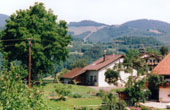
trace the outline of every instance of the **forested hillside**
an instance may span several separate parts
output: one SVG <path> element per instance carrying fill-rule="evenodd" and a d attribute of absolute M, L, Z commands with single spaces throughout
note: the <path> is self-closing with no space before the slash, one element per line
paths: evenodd
<path fill-rule="evenodd" d="M 168 36 L 170 36 L 170 24 L 162 21 L 154 20 L 141 19 L 139 20 L 130 21 L 120 25 L 112 25 L 112 26 L 99 23 L 94 25 L 93 26 L 98 26 L 96 30 L 95 30 L 88 26 L 92 26 L 90 23 L 84 24 L 85 23 L 84 21 L 75 23 L 70 23 L 69 28 L 73 38 L 77 38 L 82 39 L 86 38 L 86 41 L 95 42 L 113 42 L 111 41 L 120 37 L 153 37 L 159 41 L 166 43 L 169 43 L 170 41 L 169 39 L 168 41 Z M 78 26 L 78 29 L 72 27 L 75 27 Z"/>

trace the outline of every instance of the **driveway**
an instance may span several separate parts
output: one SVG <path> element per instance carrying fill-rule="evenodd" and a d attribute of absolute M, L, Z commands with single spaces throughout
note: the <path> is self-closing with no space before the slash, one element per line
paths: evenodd
<path fill-rule="evenodd" d="M 167 104 L 169 103 L 164 103 L 153 101 L 147 101 L 144 103 L 139 103 L 142 105 L 149 107 L 158 108 L 165 109 Z"/>

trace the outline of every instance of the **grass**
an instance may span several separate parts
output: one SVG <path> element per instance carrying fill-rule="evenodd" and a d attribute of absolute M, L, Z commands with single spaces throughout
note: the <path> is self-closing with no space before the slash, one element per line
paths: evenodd
<path fill-rule="evenodd" d="M 44 86 L 43 85 L 42 91 L 43 89 L 43 97 L 44 99 L 47 103 L 49 107 L 53 110 L 74 110 L 74 105 L 77 108 L 86 107 L 91 108 L 91 107 L 95 108 L 95 105 L 100 105 L 102 103 L 102 99 L 98 97 L 95 96 L 96 92 L 97 91 L 93 89 L 85 86 L 71 85 L 62 85 L 65 86 L 71 86 L 71 88 L 70 89 L 72 94 L 78 94 L 82 95 L 82 98 L 72 98 L 68 97 L 66 101 L 62 101 L 50 100 L 51 99 L 47 98 L 53 94 L 55 94 L 55 86 L 57 86 L 57 83 L 52 83 L 48 84 Z"/>
<path fill-rule="evenodd" d="M 48 106 L 53 110 L 57 110 L 55 109 L 62 110 L 75 110 L 72 108 L 76 107 L 77 108 L 86 107 L 90 107 L 90 105 L 92 106 L 101 104 L 101 99 L 96 97 L 97 98 L 69 98 L 65 101 L 61 101 L 47 100 Z"/>

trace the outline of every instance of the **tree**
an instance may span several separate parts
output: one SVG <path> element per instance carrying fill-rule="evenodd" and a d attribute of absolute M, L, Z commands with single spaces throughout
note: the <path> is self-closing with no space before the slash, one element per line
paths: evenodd
<path fill-rule="evenodd" d="M 57 84 L 55 87 L 55 91 L 59 97 L 59 99 L 65 101 L 66 100 L 66 96 L 69 96 L 71 94 L 71 90 L 70 90 L 72 86 L 68 86 L 61 84 Z"/>
<path fill-rule="evenodd" d="M 94 46 L 90 48 L 85 52 L 83 56 L 84 56 L 84 58 L 88 59 L 87 62 L 88 63 L 90 63 L 94 61 L 103 56 L 104 52 L 103 50 L 104 50 L 102 46 L 100 45 L 94 45 Z"/>
<path fill-rule="evenodd" d="M 164 83 L 164 77 L 159 75 L 151 74 L 148 76 L 148 84 L 149 82 L 148 87 L 149 88 L 152 94 L 150 98 L 153 99 L 158 99 L 159 93 L 159 89 L 160 85 Z"/>
<path fill-rule="evenodd" d="M 125 109 L 126 105 L 126 102 L 122 100 L 121 100 L 116 96 L 114 96 L 116 95 L 112 93 L 108 93 L 103 97 L 102 101 L 104 102 L 102 102 L 103 104 L 100 109 L 101 110 L 126 110 L 126 107 Z"/>
<path fill-rule="evenodd" d="M 129 103 L 133 105 L 137 102 L 146 102 L 144 101 L 148 98 L 151 93 L 149 89 L 145 87 L 146 81 L 147 80 L 143 79 L 138 81 L 137 82 L 130 86 L 126 88 L 124 92 L 125 92 L 126 96 L 126 98 L 129 102 Z"/>
<path fill-rule="evenodd" d="M 119 72 L 117 71 L 112 70 L 114 69 L 108 69 L 105 73 L 105 78 L 108 83 L 111 84 L 111 83 L 116 84 L 117 81 L 119 77 Z"/>
<path fill-rule="evenodd" d="M 78 60 L 74 62 L 74 63 L 70 65 L 72 69 L 78 67 L 84 67 L 88 64 L 86 64 L 86 60 L 84 59 L 78 59 Z"/>
<path fill-rule="evenodd" d="M 1 77 L 0 78 L 0 86 L 1 84 L 0 91 L 0 110 L 48 110 L 48 108 L 46 104 L 45 104 L 41 95 L 41 91 L 35 88 L 30 88 L 26 87 L 22 79 L 23 79 L 22 75 L 28 72 L 21 66 L 18 66 L 13 63 L 10 64 L 10 67 L 7 62 L 5 62 L 0 72 Z"/>
<path fill-rule="evenodd" d="M 161 55 L 160 51 L 157 49 L 147 48 L 147 53 L 158 55 Z"/>
<path fill-rule="evenodd" d="M 160 51 L 162 55 L 167 55 L 168 53 L 168 48 L 163 46 L 164 47 L 161 47 Z"/>
<path fill-rule="evenodd" d="M 43 4 L 44 3 L 35 3 L 35 5 L 26 10 L 20 10 L 10 16 L 9 20 L 7 20 L 6 28 L 1 32 L 1 40 L 16 39 L 18 40 L 7 41 L 2 43 L 3 49 L 6 54 L 9 61 L 17 60 L 22 61 L 22 65 L 26 68 L 28 68 L 28 44 L 28 40 L 26 39 L 32 39 L 32 77 L 33 79 L 37 79 L 38 75 L 41 73 L 49 73 L 54 71 L 54 63 L 60 64 L 61 60 L 66 60 L 68 53 L 69 52 L 67 47 L 71 42 L 71 36 L 67 34 L 67 22 L 63 21 L 56 22 L 57 18 L 57 16 L 53 14 L 52 10 L 48 10 L 47 12 Z M 6 46 L 6 45 L 10 45 L 11 46 Z"/>
<path fill-rule="evenodd" d="M 123 64 L 125 68 L 126 72 L 132 73 L 134 68 L 136 71 L 137 69 L 138 75 L 138 76 L 146 74 L 148 71 L 148 67 L 145 62 L 144 59 L 140 58 L 139 52 L 135 50 L 129 50 L 125 57 L 125 59 L 123 63 Z"/>

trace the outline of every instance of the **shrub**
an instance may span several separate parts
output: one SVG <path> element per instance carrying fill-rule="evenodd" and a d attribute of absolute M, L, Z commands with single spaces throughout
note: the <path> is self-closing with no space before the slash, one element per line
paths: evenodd
<path fill-rule="evenodd" d="M 77 93 L 76 93 L 71 96 L 74 98 L 82 98 L 82 95 Z"/>
<path fill-rule="evenodd" d="M 117 81 L 119 77 L 119 72 L 115 71 L 111 69 L 109 69 L 105 72 L 106 82 L 115 84 Z"/>
<path fill-rule="evenodd" d="M 97 96 L 101 97 L 101 98 L 105 96 L 105 94 L 104 90 L 100 90 L 96 95 Z"/>
<path fill-rule="evenodd" d="M 103 104 L 100 109 L 101 110 L 113 110 L 111 109 L 116 110 L 126 110 L 125 106 L 126 108 L 126 102 L 122 100 L 121 100 L 117 97 L 111 93 L 107 94 L 103 97 L 103 103 L 101 104 Z"/>
<path fill-rule="evenodd" d="M 59 85 L 55 86 L 55 91 L 60 98 L 60 99 L 65 101 L 66 99 L 65 95 L 66 96 L 69 96 L 71 93 L 70 86 L 68 86 L 61 84 L 57 84 Z"/>
<path fill-rule="evenodd" d="M 1 75 L 0 80 L 0 86 L 1 84 L 0 91 L 0 110 L 48 110 L 48 108 L 44 102 L 41 96 L 41 91 L 32 87 L 33 88 L 28 88 L 24 83 L 22 79 L 23 79 L 22 75 L 24 71 L 22 70 L 24 69 L 19 67 L 21 66 L 17 66 L 12 63 L 10 64 L 6 64 L 0 72 Z"/>
<path fill-rule="evenodd" d="M 133 105 L 137 102 L 144 102 L 151 93 L 149 89 L 147 88 L 145 88 L 145 80 L 143 79 L 141 80 L 140 80 L 133 85 L 128 87 L 125 89 L 126 97 L 129 101 L 129 103 Z"/>

